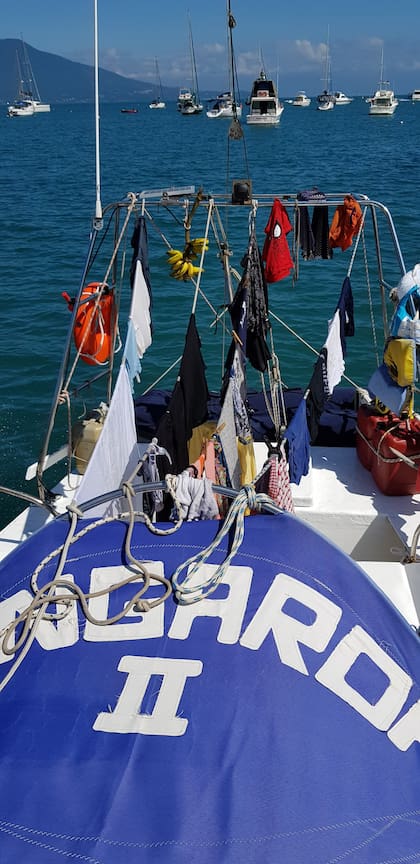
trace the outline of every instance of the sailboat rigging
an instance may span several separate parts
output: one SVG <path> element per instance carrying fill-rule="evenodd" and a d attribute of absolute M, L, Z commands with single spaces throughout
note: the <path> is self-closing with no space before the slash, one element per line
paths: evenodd
<path fill-rule="evenodd" d="M 178 96 L 178 103 L 177 107 L 179 112 L 184 115 L 192 115 L 202 113 L 203 107 L 200 101 L 198 84 L 198 80 L 191 22 L 189 18 L 189 45 L 191 68 L 191 88 L 180 88 Z"/>
<path fill-rule="evenodd" d="M 318 105 L 317 106 L 318 110 L 326 111 L 331 110 L 335 107 L 335 99 L 332 93 L 331 70 L 330 38 L 329 29 L 328 27 L 328 32 L 324 62 L 324 73 L 323 77 L 324 85 L 324 90 L 317 98 Z"/>
<path fill-rule="evenodd" d="M 18 93 L 17 98 L 14 103 L 9 106 L 8 111 L 9 116 L 27 116 L 36 113 L 41 113 L 50 112 L 50 104 L 42 102 L 37 84 L 35 78 L 26 45 L 22 37 L 22 57 L 19 56 L 19 51 L 16 52 L 18 76 Z"/>
<path fill-rule="evenodd" d="M 211 119 L 225 118 L 230 119 L 237 119 L 241 117 L 242 113 L 242 105 L 240 99 L 235 66 L 233 57 L 232 34 L 232 29 L 236 26 L 236 22 L 227 2 L 227 15 L 228 25 L 227 44 L 229 89 L 219 94 L 207 112 L 207 117 Z"/>
<path fill-rule="evenodd" d="M 149 104 L 149 108 L 154 109 L 162 109 L 166 108 L 166 104 L 163 98 L 163 91 L 159 69 L 158 61 L 155 57 L 155 65 L 157 85 L 157 95 L 155 99 Z"/>

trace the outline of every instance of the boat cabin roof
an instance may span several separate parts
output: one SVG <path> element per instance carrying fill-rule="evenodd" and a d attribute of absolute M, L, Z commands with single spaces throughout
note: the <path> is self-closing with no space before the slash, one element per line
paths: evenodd
<path fill-rule="evenodd" d="M 261 77 L 255 81 L 252 88 L 251 99 L 256 97 L 260 98 L 275 97 L 276 95 L 276 91 L 272 80 Z"/>

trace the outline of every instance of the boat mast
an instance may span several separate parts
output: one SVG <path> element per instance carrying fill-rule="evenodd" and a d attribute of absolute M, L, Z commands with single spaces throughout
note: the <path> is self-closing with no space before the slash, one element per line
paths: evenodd
<path fill-rule="evenodd" d="M 198 80 L 196 67 L 196 63 L 192 32 L 191 20 L 189 16 L 188 20 L 189 22 L 189 31 L 190 51 L 192 71 L 192 86 L 193 94 L 196 98 L 197 105 L 199 103 L 200 99 L 199 99 Z"/>
<path fill-rule="evenodd" d="M 158 99 L 159 101 L 163 101 L 163 91 L 158 62 L 157 56 L 155 59 L 156 75 L 158 87 Z"/>
<path fill-rule="evenodd" d="M 94 226 L 96 230 L 102 229 L 102 214 L 100 170 L 100 145 L 99 122 L 99 72 L 98 49 L 98 13 L 97 0 L 94 0 L 94 55 L 95 87 L 95 155 L 96 177 L 96 198 Z"/>
<path fill-rule="evenodd" d="M 39 102 L 41 101 L 38 87 L 35 79 L 26 44 L 23 39 L 23 35 L 21 33 L 22 50 L 24 69 L 24 77 L 27 83 L 27 90 L 25 86 L 25 91 L 31 99 L 34 99 Z"/>
<path fill-rule="evenodd" d="M 384 51 L 383 46 L 382 44 L 381 53 L 380 70 L 380 74 L 379 89 L 383 89 L 384 80 Z"/>
<path fill-rule="evenodd" d="M 326 51 L 325 59 L 324 78 L 323 78 L 325 89 L 329 94 L 331 91 L 331 69 L 330 46 L 330 28 L 328 24 L 327 36 Z"/>
<path fill-rule="evenodd" d="M 17 76 L 18 74 L 18 98 L 24 98 L 26 95 L 24 88 L 24 83 L 23 76 L 20 59 L 18 50 L 16 50 Z"/>
<path fill-rule="evenodd" d="M 94 28 L 95 58 L 94 62 L 95 70 L 95 106 L 96 128 L 96 211 L 90 238 L 89 246 L 77 295 L 73 309 L 71 322 L 69 328 L 49 417 L 48 426 L 44 442 L 38 461 L 36 472 L 37 487 L 40 500 L 50 502 L 54 500 L 54 495 L 43 483 L 43 473 L 55 420 L 64 382 L 73 339 L 73 329 L 83 288 L 86 280 L 98 231 L 103 228 L 102 208 L 100 194 L 99 128 L 99 99 L 98 76 L 98 44 L 97 21 L 97 0 L 94 0 Z"/>

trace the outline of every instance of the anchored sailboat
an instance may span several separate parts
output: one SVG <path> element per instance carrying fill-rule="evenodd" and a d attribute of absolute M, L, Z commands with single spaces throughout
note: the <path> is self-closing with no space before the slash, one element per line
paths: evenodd
<path fill-rule="evenodd" d="M 326 111 L 331 110 L 335 107 L 335 99 L 332 92 L 331 71 L 331 63 L 330 44 L 329 27 L 328 32 L 325 55 L 324 62 L 324 73 L 323 77 L 324 85 L 324 90 L 317 98 L 318 105 L 317 106 L 318 110 Z"/>
<path fill-rule="evenodd" d="M 233 59 L 232 36 L 232 30 L 237 24 L 227 5 L 228 36 L 227 41 L 228 69 L 229 89 L 222 93 L 220 93 L 210 109 L 206 113 L 210 119 L 216 119 L 220 118 L 235 119 L 240 118 L 242 114 L 242 106 L 239 95 L 239 89 L 237 85 L 237 79 L 235 65 Z"/>
<path fill-rule="evenodd" d="M 158 63 L 157 57 L 155 60 L 156 75 L 157 85 L 157 95 L 155 99 L 149 104 L 149 108 L 154 109 L 162 109 L 166 108 L 166 104 L 163 98 L 163 92 Z"/>
<path fill-rule="evenodd" d="M 42 102 L 37 84 L 34 75 L 26 45 L 22 38 L 22 59 L 16 51 L 18 75 L 18 93 L 17 98 L 14 103 L 9 106 L 8 110 L 9 116 L 27 116 L 36 113 L 41 113 L 50 112 L 50 104 Z"/>
<path fill-rule="evenodd" d="M 184 115 L 192 115 L 202 113 L 203 107 L 200 101 L 198 83 L 194 46 L 192 32 L 191 22 L 189 18 L 189 43 L 191 67 L 191 75 L 192 83 L 191 88 L 180 88 L 178 99 L 178 111 Z"/>

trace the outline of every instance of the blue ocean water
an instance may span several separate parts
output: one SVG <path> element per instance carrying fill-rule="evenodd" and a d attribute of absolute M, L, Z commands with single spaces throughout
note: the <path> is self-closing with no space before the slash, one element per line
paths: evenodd
<path fill-rule="evenodd" d="M 81 277 L 95 202 L 95 174 L 94 111 L 91 105 L 53 106 L 51 113 L 12 119 L 0 116 L 0 187 L 3 205 L 0 217 L 0 256 L 2 271 L 0 402 L 0 485 L 36 492 L 34 486 L 23 481 L 26 466 L 35 461 L 42 444 L 69 316 L 60 292 L 75 293 Z M 255 196 L 264 192 L 293 193 L 317 185 L 323 192 L 359 192 L 381 201 L 391 210 L 408 270 L 420 259 L 418 214 L 420 106 L 402 100 L 393 117 L 369 117 L 367 104 L 360 97 L 351 104 L 326 113 L 316 111 L 315 102 L 307 109 L 296 109 L 287 103 L 278 128 L 258 129 L 243 125 L 246 149 L 236 141 L 227 146 L 227 121 L 211 121 L 204 115 L 182 118 L 170 102 L 165 111 L 152 111 L 140 104 L 138 114 L 121 114 L 118 104 L 101 105 L 101 187 L 103 203 L 124 198 L 127 192 L 163 186 L 193 184 L 210 192 L 229 190 L 231 178 L 251 176 Z M 156 336 L 149 367 L 144 362 L 143 387 L 151 383 L 164 361 L 178 357 L 177 342 L 182 343 L 191 295 L 166 280 L 164 289 L 154 284 L 154 319 Z M 320 312 L 316 294 L 306 299 L 286 289 L 272 300 L 278 313 L 304 318 L 308 332 L 325 334 L 325 314 Z M 0 495 L 0 525 L 4 524 L 21 506 Z M 291 370 L 295 367 L 295 344 L 283 344 Z M 207 360 L 212 386 L 217 386 L 217 374 L 211 353 Z M 364 350 L 358 350 L 359 374 L 367 373 Z M 358 329 L 369 340 L 368 310 Z M 345 273 L 345 263 L 336 274 L 336 289 Z M 304 383 L 292 379 L 290 385 Z"/>

